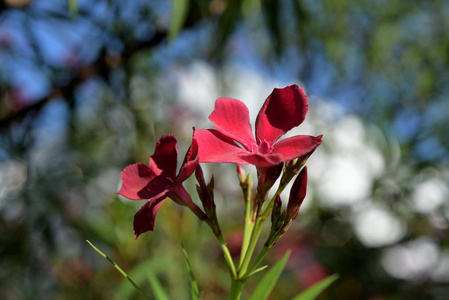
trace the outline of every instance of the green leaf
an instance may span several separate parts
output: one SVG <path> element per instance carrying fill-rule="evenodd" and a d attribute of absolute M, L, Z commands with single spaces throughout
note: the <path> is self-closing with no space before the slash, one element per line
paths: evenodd
<path fill-rule="evenodd" d="M 274 265 L 262 279 L 258 285 L 255 289 L 249 300 L 264 300 L 268 298 L 275 285 L 285 266 L 291 251 L 287 251 L 281 259 L 277 261 L 275 265 Z"/>
<path fill-rule="evenodd" d="M 169 255 L 162 257 L 158 257 L 158 259 L 149 258 L 143 261 L 139 262 L 139 264 L 133 267 L 133 269 L 128 271 L 127 273 L 129 277 L 133 278 L 133 280 L 138 286 L 142 286 L 148 282 L 148 275 L 149 269 L 153 274 L 157 274 L 167 271 L 167 264 L 176 265 L 172 263 L 176 258 L 173 256 Z M 117 299 L 131 299 L 135 298 L 134 293 L 136 290 L 126 281 L 124 281 L 114 288 L 114 295 L 117 295 Z"/>
<path fill-rule="evenodd" d="M 284 46 L 284 40 L 283 31 L 279 23 L 280 21 L 280 4 L 275 1 L 265 0 L 261 2 L 265 12 L 265 22 L 266 20 L 268 30 L 271 32 L 271 35 L 274 40 L 273 47 L 279 57 Z"/>
<path fill-rule="evenodd" d="M 76 16 L 78 12 L 77 1 L 78 0 L 67 0 L 69 11 L 71 15 L 72 16 Z"/>
<path fill-rule="evenodd" d="M 195 300 L 199 300 L 199 291 L 197 283 L 194 277 L 190 262 L 186 251 L 183 245 L 181 245 L 184 256 L 186 267 L 189 274 L 189 278 L 190 284 L 191 290 L 190 288 L 192 299 Z"/>
<path fill-rule="evenodd" d="M 248 276 L 248 278 L 261 271 L 267 268 L 269 266 L 267 265 L 260 267 L 251 272 Z"/>
<path fill-rule="evenodd" d="M 236 20 L 241 20 L 242 2 L 244 0 L 235 0 L 233 1 L 227 1 L 226 9 L 220 18 L 218 28 L 218 32 L 215 36 L 216 39 L 215 44 L 215 52 L 220 52 L 220 49 L 222 49 L 228 38 L 235 28 L 236 24 L 237 24 Z"/>
<path fill-rule="evenodd" d="M 312 300 L 314 299 L 320 294 L 332 283 L 339 278 L 339 274 L 334 274 L 324 279 L 310 287 L 294 298 L 291 300 Z"/>
<path fill-rule="evenodd" d="M 171 22 L 168 35 L 169 41 L 172 41 L 178 34 L 184 24 L 187 15 L 189 4 L 189 0 L 172 0 L 172 7 Z"/>
<path fill-rule="evenodd" d="M 127 279 L 142 296 L 147 299 L 150 299 L 134 282 L 115 262 L 105 254 L 93 245 L 90 241 L 86 240 L 87 243 L 96 251 L 102 256 L 108 260 L 123 276 Z"/>
<path fill-rule="evenodd" d="M 167 293 L 164 289 L 155 275 L 151 272 L 149 272 L 148 277 L 149 282 L 154 294 L 155 298 L 158 300 L 170 300 L 170 299 Z"/>

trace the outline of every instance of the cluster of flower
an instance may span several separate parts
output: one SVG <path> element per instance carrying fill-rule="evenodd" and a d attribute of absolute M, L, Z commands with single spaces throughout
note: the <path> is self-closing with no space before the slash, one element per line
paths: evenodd
<path fill-rule="evenodd" d="M 303 89 L 295 84 L 281 89 L 274 89 L 264 103 L 258 114 L 255 125 L 255 138 L 252 132 L 248 109 L 244 103 L 238 100 L 229 98 L 220 98 L 216 100 L 214 111 L 209 117 L 216 129 L 193 130 L 193 140 L 177 175 L 177 139 L 172 135 L 163 135 L 156 144 L 154 153 L 149 160 L 149 164 L 139 163 L 126 167 L 122 173 L 122 186 L 118 194 L 133 200 L 148 200 L 134 217 L 134 229 L 136 237 L 147 231 L 153 231 L 155 218 L 158 210 L 165 199 L 170 198 L 178 204 L 187 207 L 201 219 L 207 222 L 217 237 L 222 237 L 216 215 L 213 192 L 214 186 L 213 177 L 207 185 L 199 163 L 237 163 L 237 172 L 245 199 L 245 222 L 253 223 L 262 222 L 271 214 L 272 228 L 266 246 L 271 247 L 287 229 L 297 214 L 306 194 L 307 176 L 307 168 L 303 167 L 307 159 L 321 143 L 322 136 L 299 135 L 279 140 L 286 133 L 303 122 L 308 111 L 307 97 Z M 194 173 L 198 182 L 197 189 L 204 210 L 195 204 L 182 183 Z M 246 176 L 239 164 L 250 164 L 256 166 L 258 182 L 253 196 L 251 175 Z M 285 187 L 298 173 L 291 190 L 286 210 L 282 212 L 280 194 Z M 268 193 L 279 177 L 281 178 L 278 188 L 271 202 L 267 202 Z"/>

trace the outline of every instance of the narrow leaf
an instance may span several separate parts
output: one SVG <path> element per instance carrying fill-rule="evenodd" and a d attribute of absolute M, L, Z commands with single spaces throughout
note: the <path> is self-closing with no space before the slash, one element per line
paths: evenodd
<path fill-rule="evenodd" d="M 320 294 L 332 283 L 339 278 L 339 274 L 335 274 L 328 277 L 313 285 L 291 300 L 313 300 Z"/>
<path fill-rule="evenodd" d="M 227 1 L 226 9 L 220 18 L 218 27 L 219 26 L 217 34 L 215 36 L 216 40 L 215 41 L 215 51 L 218 52 L 223 48 L 222 45 L 224 45 L 228 38 L 231 34 L 235 28 L 237 23 L 236 20 L 240 19 L 241 16 L 242 0 L 237 0 L 235 1 Z"/>
<path fill-rule="evenodd" d="M 72 17 L 75 16 L 77 16 L 78 10 L 77 4 L 77 0 L 67 0 L 69 11 Z"/>
<path fill-rule="evenodd" d="M 169 41 L 172 41 L 178 34 L 184 24 L 187 15 L 189 4 L 189 0 L 172 0 L 172 7 L 171 22 L 168 35 L 169 39 Z"/>
<path fill-rule="evenodd" d="M 144 298 L 149 299 L 150 299 L 134 282 L 115 262 L 105 254 L 93 245 L 90 241 L 86 240 L 87 243 L 96 251 L 102 256 L 106 259 L 123 275 L 133 286 Z"/>
<path fill-rule="evenodd" d="M 268 298 L 275 285 L 285 266 L 287 262 L 288 258 L 290 254 L 290 251 L 287 251 L 282 258 L 278 260 L 262 279 L 258 285 L 255 289 L 249 300 L 264 300 Z"/>
<path fill-rule="evenodd" d="M 183 245 L 181 245 L 184 256 L 186 266 L 189 276 L 191 296 L 193 300 L 199 300 L 199 291 L 197 283 L 194 277 L 190 262 L 186 251 Z"/>
<path fill-rule="evenodd" d="M 148 277 L 149 282 L 155 297 L 158 300 L 170 300 L 170 299 L 167 293 L 155 275 L 151 272 L 149 272 Z"/>
<path fill-rule="evenodd" d="M 248 276 L 248 278 L 261 271 L 267 268 L 269 266 L 267 265 L 260 267 L 251 272 Z"/>

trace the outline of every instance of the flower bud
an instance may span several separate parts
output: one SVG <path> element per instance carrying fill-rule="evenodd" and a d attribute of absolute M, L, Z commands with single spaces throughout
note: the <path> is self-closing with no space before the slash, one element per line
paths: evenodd
<path fill-rule="evenodd" d="M 295 180 L 291 190 L 287 207 L 287 220 L 291 219 L 291 220 L 295 219 L 299 211 L 301 205 L 306 195 L 307 185 L 307 167 L 304 167 L 300 173 Z"/>
<path fill-rule="evenodd" d="M 263 184 L 258 186 L 262 188 L 263 189 L 258 192 L 262 195 L 265 195 L 269 191 L 281 174 L 283 169 L 283 163 L 277 164 L 279 165 L 268 167 L 257 167 L 259 178 L 263 180 Z"/>
<path fill-rule="evenodd" d="M 204 174 L 200 165 L 198 163 L 198 165 L 195 171 L 195 176 L 197 180 L 201 187 L 206 186 L 205 180 L 204 178 Z"/>
<path fill-rule="evenodd" d="M 221 235 L 221 231 L 219 227 L 218 222 L 216 215 L 216 206 L 214 200 L 214 177 L 212 176 L 210 181 L 206 186 L 203 174 L 200 166 L 195 173 L 199 184 L 196 185 L 197 192 L 202 203 L 207 217 L 207 221 L 214 233 L 217 237 Z"/>
<path fill-rule="evenodd" d="M 243 168 L 242 168 L 240 164 L 237 164 L 237 174 L 241 185 L 242 184 L 243 184 L 245 180 L 245 172 Z"/>
<path fill-rule="evenodd" d="M 273 208 L 271 217 L 272 225 L 272 230 L 277 231 L 283 226 L 285 219 L 286 214 L 285 211 L 281 213 L 282 206 L 282 202 L 279 193 L 276 197 Z"/>
<path fill-rule="evenodd" d="M 281 214 L 282 203 L 279 194 L 277 194 L 275 200 L 273 208 L 271 217 L 272 223 L 275 223 L 280 216 Z"/>
<path fill-rule="evenodd" d="M 211 196 L 212 202 L 214 207 L 215 207 L 214 198 L 214 190 L 215 182 L 214 177 L 212 174 L 210 181 L 207 185 L 207 189 L 209 193 Z"/>

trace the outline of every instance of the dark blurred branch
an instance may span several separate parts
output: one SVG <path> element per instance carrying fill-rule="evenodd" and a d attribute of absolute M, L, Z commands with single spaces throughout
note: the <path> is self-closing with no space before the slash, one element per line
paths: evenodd
<path fill-rule="evenodd" d="M 67 85 L 59 87 L 53 87 L 51 91 L 45 96 L 36 100 L 34 104 L 24 107 L 20 111 L 14 112 L 0 120 L 0 128 L 4 128 L 10 126 L 14 121 L 21 120 L 31 112 L 34 111 L 38 111 L 45 106 L 45 104 L 56 97 L 62 97 L 65 99 L 69 99 L 73 95 L 76 88 L 87 80 L 95 76 L 99 76 L 104 78 L 108 77 L 109 72 L 119 64 L 126 64 L 133 55 L 143 49 L 148 49 L 159 45 L 165 38 L 168 32 L 160 31 L 155 33 L 151 39 L 145 41 L 141 41 L 131 44 L 125 44 L 125 48 L 119 57 L 112 56 L 106 52 L 102 55 L 100 55 L 96 61 L 89 65 L 82 66 L 75 70 L 73 70 L 74 76 Z"/>

